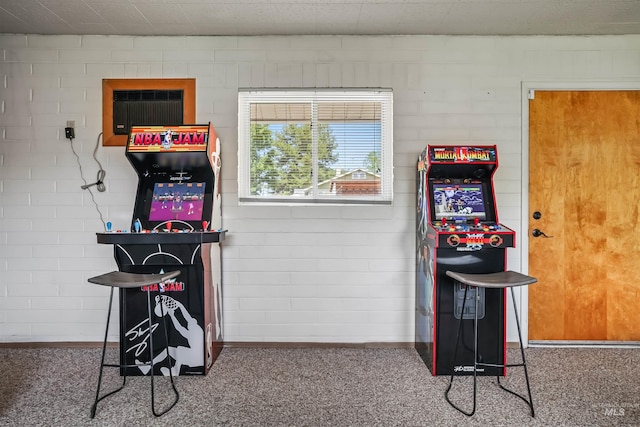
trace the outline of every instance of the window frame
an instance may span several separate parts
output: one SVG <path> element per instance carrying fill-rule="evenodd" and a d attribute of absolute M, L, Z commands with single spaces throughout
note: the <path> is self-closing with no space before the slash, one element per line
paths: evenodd
<path fill-rule="evenodd" d="M 389 89 L 367 89 L 363 88 L 349 89 L 310 89 L 239 89 L 238 94 L 238 198 L 239 204 L 317 205 L 322 204 L 353 205 L 391 205 L 393 201 L 393 91 Z M 345 102 L 351 101 L 358 102 L 380 102 L 381 108 L 380 119 L 381 149 L 380 194 L 365 194 L 354 196 L 330 194 L 319 194 L 317 187 L 320 182 L 315 173 L 312 182 L 312 195 L 308 196 L 295 195 L 281 196 L 251 195 L 251 186 L 251 104 L 262 103 L 284 103 Z M 314 171 L 317 167 L 318 161 L 317 156 L 314 154 Z M 312 115 L 311 122 L 315 121 L 316 117 Z"/>

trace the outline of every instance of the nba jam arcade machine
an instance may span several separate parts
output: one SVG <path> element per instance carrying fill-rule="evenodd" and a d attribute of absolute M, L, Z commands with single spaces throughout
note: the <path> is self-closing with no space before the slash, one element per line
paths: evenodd
<path fill-rule="evenodd" d="M 465 313 L 461 312 L 465 289 L 445 274 L 447 270 L 468 273 L 490 273 L 504 271 L 506 267 L 506 248 L 514 246 L 515 232 L 499 224 L 493 186 L 493 176 L 498 164 L 496 146 L 428 146 L 418 158 L 417 246 L 416 315 L 416 349 L 433 375 L 450 375 L 452 371 L 462 374 L 473 371 L 473 321 L 475 314 L 474 304 L 465 304 Z M 478 312 L 478 353 L 482 363 L 504 364 L 506 348 L 506 326 L 505 289 L 469 289 L 467 300 L 479 297 Z M 457 364 L 453 366 L 456 332 L 461 316 L 463 320 Z M 485 368 L 479 375 L 504 375 L 503 368 Z"/>
<path fill-rule="evenodd" d="M 206 375 L 222 349 L 223 331 L 220 261 L 220 242 L 224 240 L 226 231 L 221 230 L 220 181 L 220 143 L 212 125 L 196 125 L 132 127 L 126 147 L 126 156 L 136 171 L 139 179 L 132 221 L 131 231 L 109 231 L 97 234 L 98 243 L 114 245 L 114 256 L 120 271 L 135 273 L 156 273 L 180 270 L 181 274 L 173 281 L 164 285 L 155 298 L 155 325 L 162 321 L 159 317 L 163 313 L 169 317 L 168 346 L 173 375 Z M 161 359 L 167 357 L 162 329 L 148 331 L 146 287 L 139 289 L 121 289 L 120 294 L 120 356 L 122 364 L 134 364 L 138 361 L 147 363 L 149 333 L 153 333 L 154 353 Z M 127 375 L 146 375 L 145 368 L 127 367 Z M 167 370 L 158 366 L 156 374 L 169 375 Z"/>

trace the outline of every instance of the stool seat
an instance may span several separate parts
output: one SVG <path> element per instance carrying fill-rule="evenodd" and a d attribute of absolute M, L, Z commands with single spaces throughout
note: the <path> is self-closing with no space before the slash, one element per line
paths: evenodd
<path fill-rule="evenodd" d="M 509 270 L 495 273 L 476 274 L 462 273 L 450 271 L 446 271 L 446 275 L 464 284 L 481 288 L 505 288 L 523 286 L 538 282 L 536 278 L 513 271 Z"/>
<path fill-rule="evenodd" d="M 121 288 L 134 288 L 159 283 L 163 283 L 180 275 L 180 271 L 177 270 L 166 273 L 154 274 L 147 274 L 131 273 L 119 271 L 114 271 L 87 279 L 91 283 L 105 286 Z"/>

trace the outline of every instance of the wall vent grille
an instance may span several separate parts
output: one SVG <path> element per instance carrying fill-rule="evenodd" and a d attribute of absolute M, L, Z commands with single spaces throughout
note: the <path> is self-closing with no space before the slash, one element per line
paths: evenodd
<path fill-rule="evenodd" d="M 132 126 L 183 125 L 184 91 L 180 90 L 113 90 L 113 135 L 128 135 Z"/>

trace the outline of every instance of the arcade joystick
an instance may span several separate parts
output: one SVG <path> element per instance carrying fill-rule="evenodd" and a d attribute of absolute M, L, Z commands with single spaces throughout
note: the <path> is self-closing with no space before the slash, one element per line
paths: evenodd
<path fill-rule="evenodd" d="M 172 223 L 173 222 L 170 221 L 166 222 L 166 231 L 169 231 L 170 232 L 172 227 Z"/>
<path fill-rule="evenodd" d="M 442 227 L 446 227 L 447 223 L 447 220 L 444 216 L 441 220 L 441 223 Z"/>
<path fill-rule="evenodd" d="M 478 227 L 480 221 L 479 218 L 475 217 L 473 221 L 474 223 L 474 227 Z"/>
<path fill-rule="evenodd" d="M 206 221 L 202 221 L 202 227 L 203 231 L 207 231 L 208 226 L 208 222 Z"/>

